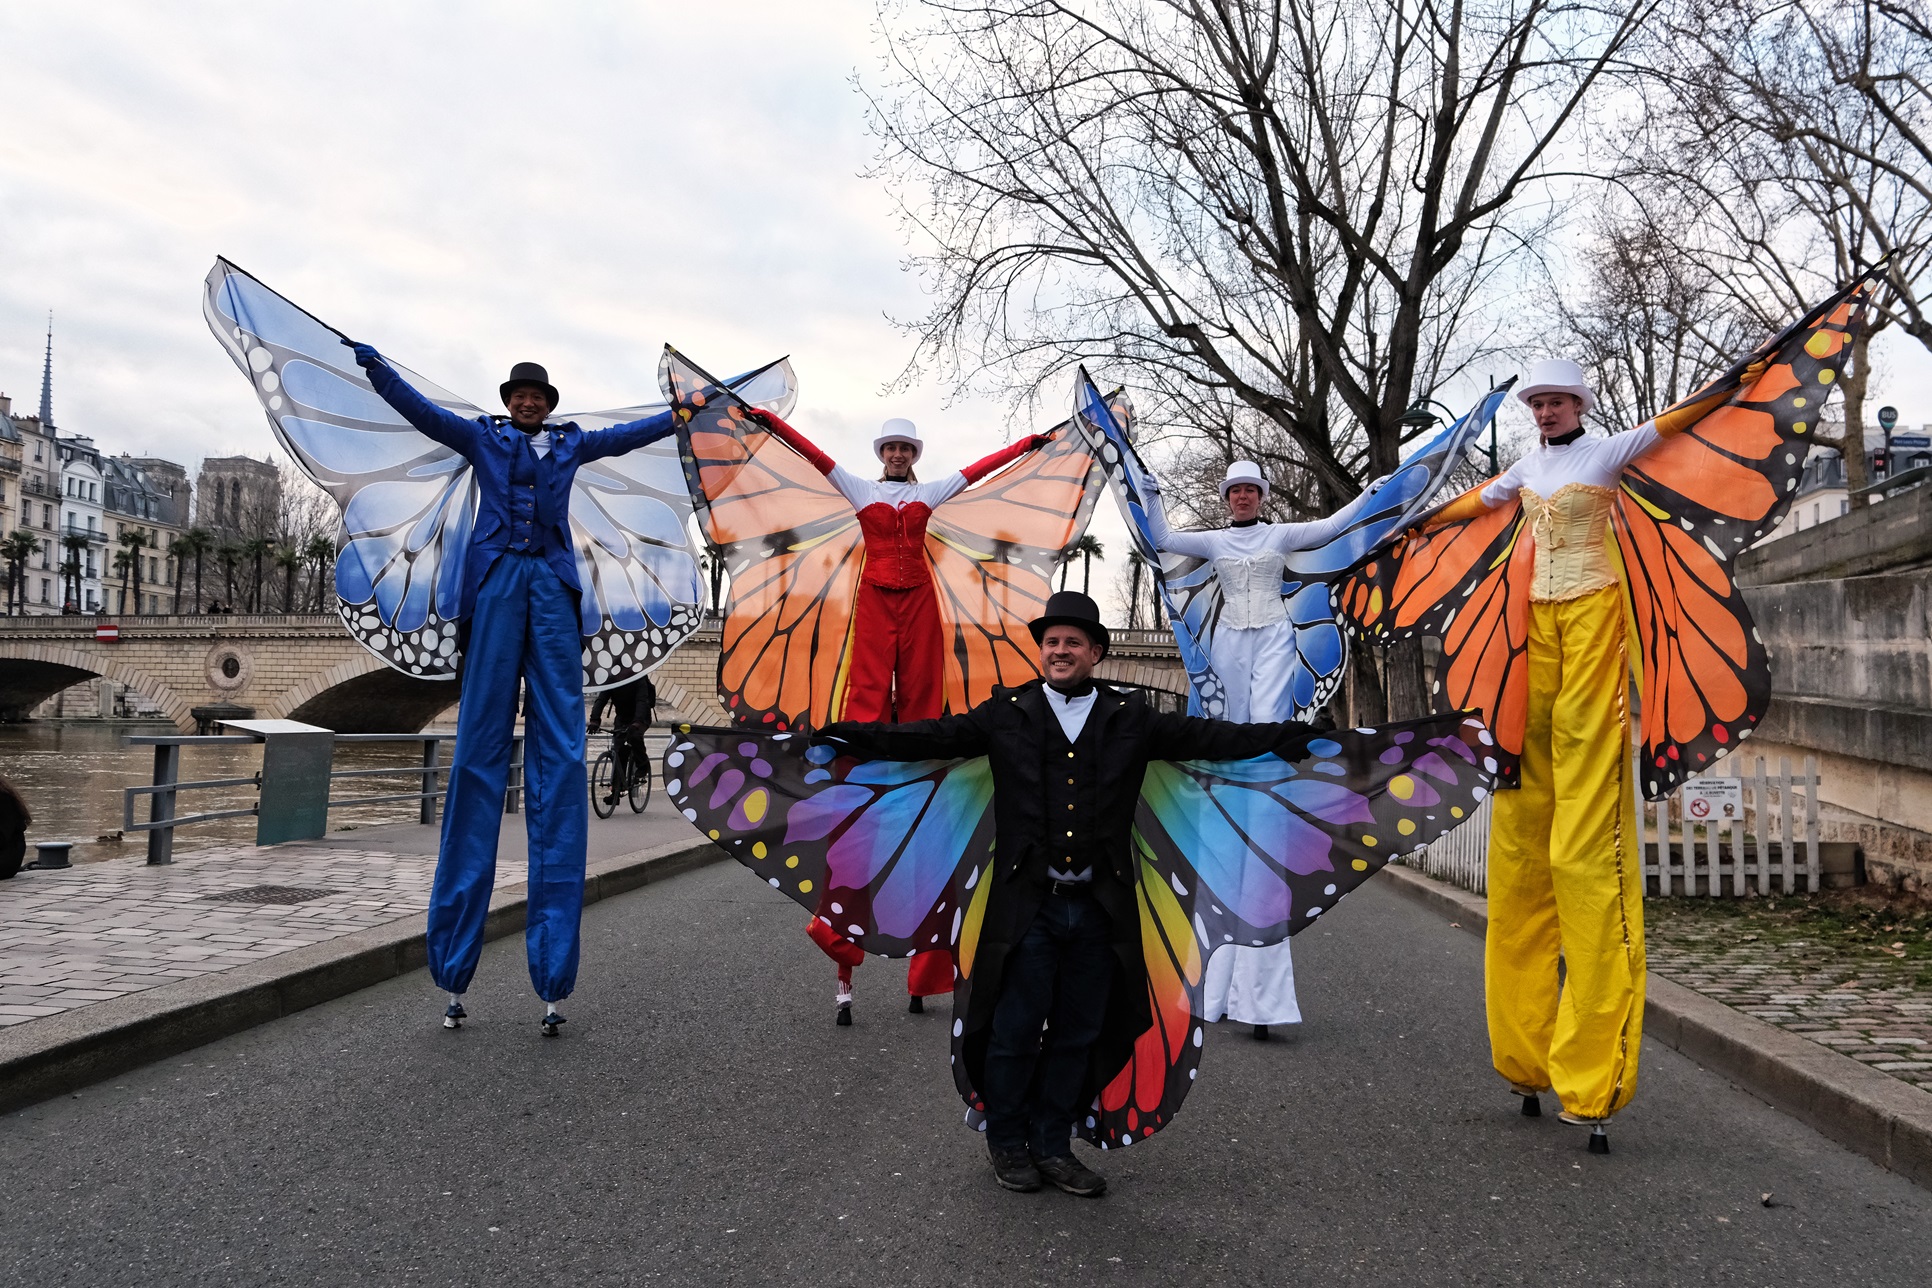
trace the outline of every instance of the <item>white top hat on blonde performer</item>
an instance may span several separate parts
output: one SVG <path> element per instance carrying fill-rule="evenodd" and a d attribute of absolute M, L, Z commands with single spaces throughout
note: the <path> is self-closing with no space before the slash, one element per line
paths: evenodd
<path fill-rule="evenodd" d="M 1581 400 L 1583 413 L 1592 412 L 1597 402 L 1594 392 L 1588 385 L 1583 371 L 1576 362 L 1560 359 L 1548 359 L 1531 364 L 1525 384 L 1515 394 L 1526 406 L 1535 394 L 1552 392 L 1572 394 Z"/>
<path fill-rule="evenodd" d="M 1269 497 L 1271 490 L 1269 483 L 1255 462 L 1247 460 L 1238 460 L 1231 463 L 1228 467 L 1224 481 L 1220 485 L 1220 495 L 1224 501 L 1230 488 L 1238 484 L 1249 484 L 1257 486 L 1261 491 L 1264 501 Z"/>
<path fill-rule="evenodd" d="M 915 462 L 923 452 L 923 446 L 916 425 L 907 418 L 893 418 L 884 422 L 879 433 L 874 440 L 875 454 L 880 454 L 885 444 L 889 442 L 905 442 L 911 444 L 914 449 Z"/>

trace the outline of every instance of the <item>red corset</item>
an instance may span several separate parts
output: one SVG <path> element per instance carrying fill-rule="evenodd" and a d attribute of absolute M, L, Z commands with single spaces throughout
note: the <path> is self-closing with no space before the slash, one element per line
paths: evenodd
<path fill-rule="evenodd" d="M 920 501 L 898 507 L 882 502 L 876 502 L 858 510 L 857 515 L 864 537 L 865 555 L 861 583 L 888 589 L 908 589 L 931 583 L 930 568 L 925 555 L 924 542 L 931 509 Z"/>

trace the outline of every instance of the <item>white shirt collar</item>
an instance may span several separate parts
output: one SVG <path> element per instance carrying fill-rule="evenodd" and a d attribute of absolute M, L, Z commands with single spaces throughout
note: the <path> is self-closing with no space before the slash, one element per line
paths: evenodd
<path fill-rule="evenodd" d="M 1097 685 L 1083 696 L 1070 698 L 1060 693 L 1051 686 L 1043 684 L 1042 690 L 1068 741 L 1077 741 L 1096 702 L 1099 690 Z"/>

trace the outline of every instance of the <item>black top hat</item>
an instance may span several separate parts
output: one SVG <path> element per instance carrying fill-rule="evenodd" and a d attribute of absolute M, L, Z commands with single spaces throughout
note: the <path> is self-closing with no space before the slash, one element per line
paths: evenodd
<path fill-rule="evenodd" d="M 1110 646 L 1109 630 L 1101 622 L 1097 605 L 1087 594 L 1071 591 L 1058 591 L 1049 596 L 1042 616 L 1031 621 L 1028 625 L 1036 644 L 1040 642 L 1047 628 L 1056 625 L 1075 625 L 1097 640 L 1104 653 Z"/>
<path fill-rule="evenodd" d="M 500 397 L 506 404 L 511 391 L 520 386 L 534 386 L 542 390 L 547 397 L 550 409 L 554 410 L 561 399 L 556 388 L 549 383 L 546 369 L 538 363 L 521 362 L 514 365 L 508 378 L 500 387 Z"/>

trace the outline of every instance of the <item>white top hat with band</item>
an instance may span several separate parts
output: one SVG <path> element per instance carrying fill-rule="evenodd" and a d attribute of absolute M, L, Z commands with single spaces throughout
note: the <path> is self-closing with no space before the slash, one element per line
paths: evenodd
<path fill-rule="evenodd" d="M 1516 395 L 1526 406 L 1535 394 L 1552 392 L 1572 394 L 1581 400 L 1583 413 L 1588 413 L 1596 406 L 1597 398 L 1586 382 L 1584 373 L 1578 363 L 1562 359 L 1540 360 L 1531 365 L 1526 382 L 1516 391 Z"/>
<path fill-rule="evenodd" d="M 1238 484 L 1249 484 L 1257 486 L 1260 490 L 1264 501 L 1269 497 L 1271 490 L 1269 483 L 1255 462 L 1247 460 L 1237 460 L 1230 464 L 1219 490 L 1221 497 L 1225 501 L 1230 488 Z"/>
<path fill-rule="evenodd" d="M 915 462 L 923 452 L 923 446 L 916 425 L 907 418 L 892 418 L 883 423 L 880 433 L 874 439 L 875 454 L 881 454 L 885 444 L 889 442 L 905 442 L 911 444 L 914 449 Z"/>

